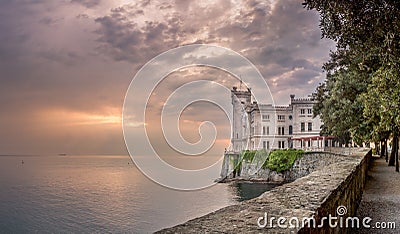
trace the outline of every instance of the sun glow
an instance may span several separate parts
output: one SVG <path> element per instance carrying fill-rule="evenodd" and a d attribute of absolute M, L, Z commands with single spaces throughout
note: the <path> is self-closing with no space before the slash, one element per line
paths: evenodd
<path fill-rule="evenodd" d="M 65 110 L 48 110 L 50 111 L 45 111 L 41 113 L 46 121 L 50 123 L 55 121 L 64 125 L 70 125 L 68 126 L 75 125 L 120 125 L 122 122 L 122 118 L 121 114 L 114 110 L 105 111 L 104 114 L 100 113 L 90 113 L 73 111 Z"/>
<path fill-rule="evenodd" d="M 87 120 L 80 123 L 81 124 L 120 124 L 121 122 L 121 116 L 105 115 L 88 115 L 85 117 Z"/>

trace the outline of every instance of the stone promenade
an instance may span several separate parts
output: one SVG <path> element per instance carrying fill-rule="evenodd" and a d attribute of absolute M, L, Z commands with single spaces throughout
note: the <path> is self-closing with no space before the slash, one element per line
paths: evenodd
<path fill-rule="evenodd" d="M 400 173 L 395 172 L 395 167 L 388 167 L 384 159 L 374 157 L 371 168 L 370 168 L 367 182 L 360 205 L 357 211 L 357 217 L 372 217 L 371 226 L 374 226 L 375 222 L 396 222 L 396 228 L 395 230 L 372 228 L 374 229 L 361 229 L 354 233 L 400 233 Z"/>

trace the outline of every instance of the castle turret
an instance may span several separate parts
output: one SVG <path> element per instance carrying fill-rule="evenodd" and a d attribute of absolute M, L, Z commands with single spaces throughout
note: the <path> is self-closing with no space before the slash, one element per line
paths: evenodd
<path fill-rule="evenodd" d="M 247 143 L 246 133 L 249 129 L 248 128 L 248 120 L 246 111 L 246 107 L 251 104 L 251 89 L 241 90 L 236 87 L 233 87 L 231 97 L 232 98 L 233 112 L 232 140 L 232 150 L 235 152 L 239 152 L 244 149 L 246 149 Z"/>

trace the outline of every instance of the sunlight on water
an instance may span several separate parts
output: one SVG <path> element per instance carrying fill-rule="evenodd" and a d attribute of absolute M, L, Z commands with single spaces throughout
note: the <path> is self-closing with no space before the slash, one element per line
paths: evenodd
<path fill-rule="evenodd" d="M 243 186 L 234 186 L 226 184 L 218 184 L 210 188 L 198 191 L 186 192 L 171 190 L 160 186 L 152 182 L 140 173 L 127 156 L 0 156 L 0 231 L 5 232 L 116 232 L 133 232 L 137 233 L 150 232 L 178 224 L 226 206 L 251 197 L 243 197 Z M 255 196 L 261 192 L 257 187 Z"/>

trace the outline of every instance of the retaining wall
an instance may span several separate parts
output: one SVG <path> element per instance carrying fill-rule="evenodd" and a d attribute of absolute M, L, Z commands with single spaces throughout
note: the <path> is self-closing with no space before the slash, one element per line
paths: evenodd
<path fill-rule="evenodd" d="M 290 183 L 279 186 L 269 191 L 254 199 L 243 202 L 237 205 L 229 206 L 204 216 L 189 221 L 183 224 L 174 227 L 161 230 L 160 233 L 212 233 L 216 232 L 233 233 L 261 233 L 265 232 L 272 233 L 346 233 L 349 231 L 343 226 L 339 225 L 335 228 L 330 227 L 327 221 L 323 222 L 322 228 L 311 228 L 298 226 L 291 228 L 281 228 L 285 225 L 294 224 L 293 220 L 303 220 L 303 218 L 314 218 L 319 225 L 323 217 L 334 216 L 344 219 L 350 216 L 355 216 L 358 205 L 361 199 L 372 154 L 370 149 L 359 150 L 347 156 L 348 159 L 335 163 L 330 164 Z M 343 216 L 337 215 L 337 207 L 344 206 L 347 210 Z M 286 219 L 286 221 L 278 225 L 277 218 Z M 271 218 L 275 218 L 270 227 Z M 266 219 L 267 220 L 265 228 L 263 225 Z"/>

